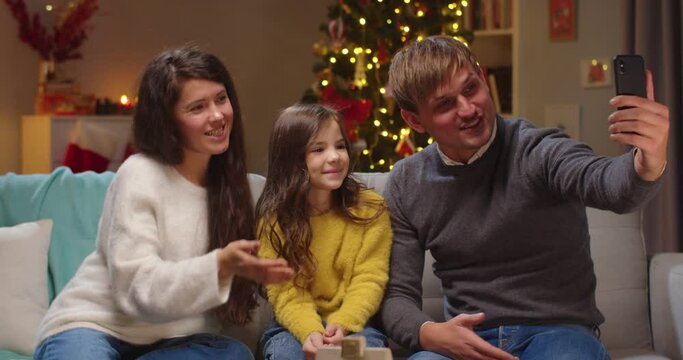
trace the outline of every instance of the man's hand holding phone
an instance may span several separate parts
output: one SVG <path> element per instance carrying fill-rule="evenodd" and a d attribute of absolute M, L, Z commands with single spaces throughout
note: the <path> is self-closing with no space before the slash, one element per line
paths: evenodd
<path fill-rule="evenodd" d="M 637 149 L 634 160 L 634 166 L 637 173 L 642 179 L 649 181 L 656 181 L 662 174 L 667 162 L 667 150 L 669 127 L 669 108 L 655 101 L 653 79 L 650 71 L 645 71 L 643 66 L 637 66 L 638 60 L 642 65 L 642 58 L 638 56 L 616 56 L 614 63 L 615 83 L 617 87 L 617 95 L 610 100 L 610 105 L 618 109 L 608 117 L 610 138 L 619 143 L 633 146 Z M 647 97 L 642 97 L 643 93 Z"/>

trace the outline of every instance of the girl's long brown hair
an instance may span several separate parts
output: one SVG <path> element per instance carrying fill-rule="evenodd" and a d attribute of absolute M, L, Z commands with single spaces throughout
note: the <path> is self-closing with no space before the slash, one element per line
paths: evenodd
<path fill-rule="evenodd" d="M 269 143 L 268 175 L 263 192 L 257 203 L 257 217 L 261 222 L 259 229 L 259 239 L 268 238 L 278 256 L 285 259 L 295 272 L 294 283 L 299 288 L 306 288 L 314 278 L 316 263 L 310 249 L 313 234 L 310 223 L 311 209 L 308 203 L 308 194 L 310 186 L 306 160 L 306 153 L 309 145 L 321 128 L 330 122 L 335 122 L 339 125 L 347 151 L 351 143 L 343 130 L 340 113 L 330 108 L 319 104 L 296 104 L 282 111 L 274 124 Z M 372 202 L 360 199 L 359 193 L 366 187 L 350 176 L 351 165 L 349 171 L 340 187 L 332 192 L 332 211 L 336 211 L 352 222 L 363 224 L 370 223 L 382 214 L 385 208 L 383 202 Z M 376 212 L 368 218 L 359 217 L 351 210 L 362 202 L 376 208 Z"/>
<path fill-rule="evenodd" d="M 210 157 L 206 180 L 208 216 L 209 251 L 226 246 L 229 242 L 239 239 L 253 239 L 255 235 L 255 221 L 247 176 L 241 111 L 233 82 L 227 70 L 217 57 L 193 47 L 165 50 L 147 65 L 140 81 L 136 111 L 134 117 L 134 138 L 137 149 L 142 153 L 167 165 L 175 165 L 182 162 L 183 156 L 181 133 L 173 109 L 180 96 L 180 84 L 191 79 L 203 79 L 213 81 L 224 85 L 233 109 L 233 122 L 227 151 Z M 257 285 L 251 281 L 236 276 L 233 281 L 228 302 L 216 308 L 216 315 L 222 323 L 245 324 L 251 320 L 251 312 L 257 305 L 256 293 Z"/>

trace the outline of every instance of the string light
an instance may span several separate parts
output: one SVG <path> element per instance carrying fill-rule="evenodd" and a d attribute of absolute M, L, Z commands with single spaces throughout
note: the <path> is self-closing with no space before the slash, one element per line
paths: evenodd
<path fill-rule="evenodd" d="M 376 64 L 376 62 L 377 64 L 379 60 L 378 57 L 374 56 L 372 59 L 372 62 Z"/>
<path fill-rule="evenodd" d="M 433 142 L 433 138 L 431 137 L 427 140 L 428 144 L 432 144 Z"/>
<path fill-rule="evenodd" d="M 387 137 L 389 135 L 388 131 L 385 130 L 381 132 L 381 134 L 383 137 Z"/>
<path fill-rule="evenodd" d="M 410 27 L 406 25 L 407 26 L 403 26 L 403 30 L 406 34 L 407 33 L 410 31 Z"/>
<path fill-rule="evenodd" d="M 417 12 L 417 16 L 419 17 L 423 17 L 424 15 L 424 11 L 420 10 Z"/>
<path fill-rule="evenodd" d="M 395 8 L 394 12 L 396 13 L 394 14 L 400 14 L 400 9 L 399 8 Z"/>
<path fill-rule="evenodd" d="M 363 155 L 367 155 L 369 154 L 369 150 L 366 149 L 365 148 L 362 152 Z"/>
<path fill-rule="evenodd" d="M 348 60 L 352 63 L 355 63 L 356 62 L 356 58 L 354 57 L 352 57 Z"/>
<path fill-rule="evenodd" d="M 383 165 L 385 164 L 385 160 L 384 159 L 380 159 L 378 162 L 379 165 Z"/>
<path fill-rule="evenodd" d="M 322 86 L 327 86 L 329 84 L 328 80 L 322 80 L 321 83 Z"/>
<path fill-rule="evenodd" d="M 331 62 L 329 63 L 336 63 L 336 61 L 337 61 L 335 57 L 330 57 L 329 61 Z"/>
<path fill-rule="evenodd" d="M 373 65 L 371 64 L 367 64 L 367 66 L 366 66 L 368 70 L 372 70 L 373 69 Z"/>
<path fill-rule="evenodd" d="M 354 49 L 354 53 L 357 55 L 361 54 L 363 52 L 363 48 L 361 47 L 357 47 Z"/>
<path fill-rule="evenodd" d="M 382 123 L 378 120 L 374 120 L 373 124 L 375 127 L 379 127 L 381 124 Z"/>
<path fill-rule="evenodd" d="M 464 0 L 462 2 L 461 0 L 461 4 L 463 7 L 467 7 L 468 5 L 468 1 Z"/>
<path fill-rule="evenodd" d="M 383 114 L 386 114 L 387 113 L 387 109 L 383 107 L 378 110 Z"/>
<path fill-rule="evenodd" d="M 347 48 L 343 48 L 341 52 L 343 53 L 341 54 L 347 55 L 349 53 L 349 49 Z"/>
<path fill-rule="evenodd" d="M 50 12 L 51 11 L 53 10 L 53 5 L 49 4 L 48 3 L 45 7 L 46 11 Z"/>
<path fill-rule="evenodd" d="M 392 138 L 392 139 L 396 141 L 396 139 L 397 141 L 399 137 L 397 135 L 393 135 Z"/>
<path fill-rule="evenodd" d="M 381 94 L 385 94 L 386 93 L 386 89 L 383 87 L 379 89 L 379 91 Z"/>
<path fill-rule="evenodd" d="M 391 23 L 392 25 L 392 20 L 391 19 L 387 19 L 386 22 L 386 23 L 390 25 Z"/>
<path fill-rule="evenodd" d="M 448 3 L 448 7 L 450 10 L 454 10 L 455 9 L 457 5 L 454 3 L 450 3 L 449 5 Z"/>
<path fill-rule="evenodd" d="M 366 54 L 371 54 L 372 52 L 373 51 L 369 48 L 366 48 L 365 51 Z"/>
<path fill-rule="evenodd" d="M 366 22 L 365 18 L 360 18 L 359 21 L 360 24 L 364 26 L 366 23 Z"/>

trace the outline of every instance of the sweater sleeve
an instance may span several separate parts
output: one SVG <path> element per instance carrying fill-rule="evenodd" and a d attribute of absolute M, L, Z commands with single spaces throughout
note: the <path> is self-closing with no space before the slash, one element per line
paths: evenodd
<path fill-rule="evenodd" d="M 409 209 L 405 209 L 401 204 L 399 187 L 397 186 L 398 178 L 404 176 L 399 162 L 391 172 L 384 195 L 388 205 L 394 238 L 391 248 L 390 275 L 382 307 L 380 311 L 381 320 L 390 337 L 402 345 L 414 350 L 419 349 L 419 330 L 423 323 L 434 320 L 422 311 L 422 280 L 425 250 L 418 238 L 417 231 L 410 223 L 405 214 Z"/>
<path fill-rule="evenodd" d="M 231 281 L 221 286 L 218 283 L 217 255 L 215 251 L 198 256 L 177 260 L 168 260 L 163 257 L 164 244 L 160 238 L 159 226 L 164 226 L 166 219 L 160 218 L 158 212 L 159 193 L 154 189 L 155 182 L 149 180 L 162 174 L 152 172 L 144 166 L 133 167 L 129 166 L 120 169 L 108 192 L 100 224 L 100 250 L 105 256 L 111 281 L 114 298 L 121 310 L 128 315 L 151 322 L 164 322 L 202 313 L 227 301 L 230 290 Z M 189 223 L 185 226 L 199 226 L 194 223 Z M 190 243 L 198 239 L 185 239 Z M 137 165 L 149 165 L 145 163 Z"/>
<path fill-rule="evenodd" d="M 313 332 L 318 332 L 323 333 L 324 329 L 320 315 L 318 314 L 316 305 L 312 296 L 307 289 L 301 289 L 294 286 L 294 281 L 290 280 L 279 284 L 266 285 L 268 300 L 272 306 L 277 322 L 295 336 L 299 342 L 303 344 L 307 337 Z M 276 252 L 271 243 L 269 234 L 262 234 L 260 240 L 259 257 L 272 259 L 277 258 Z"/>
<path fill-rule="evenodd" d="M 346 293 L 341 307 L 327 317 L 327 322 L 339 325 L 352 332 L 360 332 L 370 318 L 379 308 L 388 278 L 389 257 L 391 246 L 392 235 L 388 212 L 384 211 L 382 215 L 369 224 L 365 231 L 358 254 L 345 254 L 356 257 L 351 280 Z"/>
<path fill-rule="evenodd" d="M 651 182 L 643 180 L 636 172 L 634 166 L 634 150 L 630 151 L 622 155 L 614 157 L 598 156 L 587 146 L 569 138 L 564 134 L 554 129 L 543 129 L 534 131 L 535 136 L 530 136 L 522 158 L 527 162 L 522 167 L 532 182 L 545 186 L 553 193 L 562 198 L 569 199 L 577 199 L 587 206 L 623 213 L 632 211 L 652 196 L 659 187 L 661 180 Z"/>

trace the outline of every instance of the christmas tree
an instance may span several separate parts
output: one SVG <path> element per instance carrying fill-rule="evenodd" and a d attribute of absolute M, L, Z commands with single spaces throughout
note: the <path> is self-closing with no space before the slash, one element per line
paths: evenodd
<path fill-rule="evenodd" d="M 469 3 L 465 0 L 434 0 L 424 1 L 402 0 L 338 0 L 329 7 L 327 23 L 321 24 L 320 29 L 324 34 L 324 38 L 313 45 L 314 54 L 321 59 L 314 66 L 316 81 L 304 96 L 303 102 L 320 102 L 341 110 L 344 117 L 344 127 L 353 145 L 350 153 L 355 158 L 355 171 L 389 171 L 395 162 L 420 150 L 433 141 L 427 135 L 413 132 L 403 121 L 387 87 L 388 73 L 392 55 L 411 42 L 420 40 L 428 36 L 441 34 L 452 36 L 464 42 L 472 41 L 472 33 L 462 27 L 462 16 Z"/>

